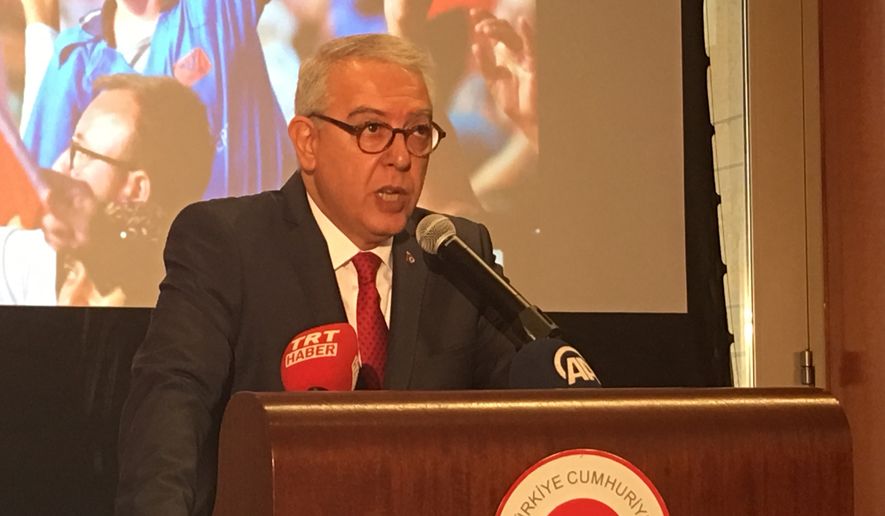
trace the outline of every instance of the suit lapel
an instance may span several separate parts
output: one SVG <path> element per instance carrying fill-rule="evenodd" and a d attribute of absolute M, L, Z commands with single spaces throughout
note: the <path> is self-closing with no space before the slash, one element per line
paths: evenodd
<path fill-rule="evenodd" d="M 285 201 L 285 218 L 288 223 L 285 245 L 307 300 L 302 306 L 311 312 L 311 319 L 315 325 L 347 321 L 325 240 L 310 211 L 300 173 L 296 172 L 281 190 Z M 410 382 L 417 343 L 422 299 L 428 272 L 423 253 L 415 237 L 416 220 L 413 215 L 402 232 L 395 237 L 392 251 L 393 281 L 391 308 L 391 326 L 388 336 L 388 354 L 385 369 L 384 387 L 388 389 L 406 389 Z"/>
<path fill-rule="evenodd" d="M 306 302 L 299 305 L 304 309 L 310 311 L 310 319 L 316 325 L 334 322 L 347 322 L 346 316 L 340 296 L 334 271 L 332 267 L 326 242 L 310 211 L 300 172 L 296 172 L 281 189 L 285 202 L 284 218 L 288 221 L 284 244 L 304 292 Z"/>
<path fill-rule="evenodd" d="M 393 280 L 391 308 L 391 327 L 388 336 L 388 354 L 385 368 L 384 387 L 388 389 L 406 389 L 410 382 L 417 344 L 421 304 L 428 271 L 422 252 L 415 237 L 415 220 L 411 217 L 406 228 L 394 238 L 392 254 L 393 262 Z"/>

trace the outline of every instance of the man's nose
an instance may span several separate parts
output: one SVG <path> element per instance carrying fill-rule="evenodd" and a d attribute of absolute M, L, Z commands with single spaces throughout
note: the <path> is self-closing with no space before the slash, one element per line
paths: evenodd
<path fill-rule="evenodd" d="M 72 157 L 70 147 L 61 154 L 59 156 L 51 166 L 50 169 L 54 171 L 68 176 L 72 176 Z"/>
<path fill-rule="evenodd" d="M 406 140 L 406 134 L 402 133 L 394 135 L 393 141 L 387 150 L 386 153 L 388 164 L 394 166 L 398 171 L 405 172 L 410 170 L 412 156 L 407 149 Z"/>

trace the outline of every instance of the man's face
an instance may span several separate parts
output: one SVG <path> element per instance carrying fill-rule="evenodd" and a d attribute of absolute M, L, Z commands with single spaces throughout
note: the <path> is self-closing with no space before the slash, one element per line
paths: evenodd
<path fill-rule="evenodd" d="M 373 248 L 403 229 L 420 196 L 428 164 L 428 157 L 418 158 L 408 153 L 402 133 L 397 134 L 391 146 L 379 154 L 367 154 L 360 150 L 355 136 L 327 122 L 312 117 L 315 137 L 312 141 L 312 158 L 305 160 L 301 155 L 306 187 L 319 207 L 333 223 L 361 249 Z M 369 122 L 382 122 L 396 128 L 428 123 L 432 117 L 432 107 L 428 92 L 421 75 L 393 64 L 376 61 L 353 60 L 335 64 L 330 70 L 327 80 L 327 110 L 322 114 L 356 126 Z"/>
<path fill-rule="evenodd" d="M 72 139 L 74 143 L 87 151 L 76 151 L 72 166 L 69 166 L 69 150 L 60 157 L 57 168 L 62 172 L 89 185 L 97 199 L 101 203 L 119 200 L 129 171 L 122 167 L 103 160 L 100 156 L 123 162 L 130 161 L 131 142 L 134 134 L 137 114 L 132 94 L 119 90 L 103 91 L 90 103 L 82 115 L 77 125 Z M 95 154 L 89 156 L 88 150 Z"/>

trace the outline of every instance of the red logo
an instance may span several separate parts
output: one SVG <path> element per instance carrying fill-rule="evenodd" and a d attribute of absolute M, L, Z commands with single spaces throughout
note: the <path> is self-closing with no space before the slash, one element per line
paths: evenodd
<path fill-rule="evenodd" d="M 552 516 L 670 516 L 665 504 L 656 488 L 644 473 L 625 459 L 604 451 L 585 449 L 578 449 L 559 452 L 538 462 L 521 475 L 511 487 L 498 507 L 497 516 L 531 516 L 544 514 Z"/>
<path fill-rule="evenodd" d="M 548 516 L 618 516 L 614 510 L 602 502 L 595 500 L 583 498 L 568 501 L 558 506 L 551 511 Z"/>
<path fill-rule="evenodd" d="M 179 82 L 189 87 L 191 87 L 210 72 L 212 68 L 212 64 L 204 50 L 200 48 L 194 48 L 175 63 L 173 67 L 173 75 Z"/>

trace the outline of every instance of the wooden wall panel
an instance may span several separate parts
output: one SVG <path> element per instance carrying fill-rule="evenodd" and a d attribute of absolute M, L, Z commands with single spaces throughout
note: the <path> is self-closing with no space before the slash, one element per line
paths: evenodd
<path fill-rule="evenodd" d="M 856 514 L 881 514 L 885 503 L 885 439 L 885 407 L 881 401 L 885 392 L 885 376 L 880 372 L 885 365 L 885 202 L 885 28 L 885 0 L 821 1 L 821 60 L 826 242 L 827 329 L 830 387 L 843 404 L 852 428 L 854 446 Z"/>

